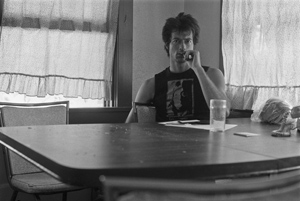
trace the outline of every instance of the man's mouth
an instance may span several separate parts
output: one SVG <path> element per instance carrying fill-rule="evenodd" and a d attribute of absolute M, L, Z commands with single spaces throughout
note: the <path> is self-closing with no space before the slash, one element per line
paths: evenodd
<path fill-rule="evenodd" d="M 185 53 L 177 53 L 176 56 L 176 58 L 183 59 L 185 58 Z"/>

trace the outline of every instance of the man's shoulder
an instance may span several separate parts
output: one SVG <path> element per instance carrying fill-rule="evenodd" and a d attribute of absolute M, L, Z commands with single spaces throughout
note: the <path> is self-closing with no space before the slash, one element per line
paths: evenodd
<path fill-rule="evenodd" d="M 166 72 L 167 72 L 169 67 L 167 67 L 167 68 L 156 74 L 155 75 L 155 76 L 148 79 L 144 81 L 143 85 L 143 89 L 144 88 L 148 90 L 153 90 L 155 85 L 155 82 L 162 79 L 163 81 L 165 78 Z"/>
<path fill-rule="evenodd" d="M 216 80 L 224 80 L 224 75 L 222 71 L 218 68 L 209 68 L 206 72 L 207 76 L 211 78 L 209 79 Z"/>
<path fill-rule="evenodd" d="M 135 101 L 138 102 L 146 102 L 144 103 L 151 101 L 154 95 L 154 88 L 155 84 L 154 82 L 154 78 L 150 78 L 150 79 L 145 80 L 143 84 L 141 86 L 137 94 Z"/>
<path fill-rule="evenodd" d="M 151 78 L 150 78 L 146 80 L 145 79 L 144 85 L 149 86 L 150 86 L 154 85 L 155 81 L 155 78 L 153 77 Z"/>
<path fill-rule="evenodd" d="M 215 74 L 219 74 L 223 72 L 218 68 L 211 67 L 207 67 L 207 68 L 206 72 L 208 73 Z"/>

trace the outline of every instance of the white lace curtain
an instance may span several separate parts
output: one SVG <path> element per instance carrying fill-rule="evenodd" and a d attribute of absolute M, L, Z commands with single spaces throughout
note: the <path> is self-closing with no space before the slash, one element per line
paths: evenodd
<path fill-rule="evenodd" d="M 30 96 L 62 95 L 65 97 L 78 97 L 92 99 L 102 99 L 111 100 L 112 72 L 113 60 L 118 20 L 118 0 L 4 0 L 4 9 L 0 49 L 0 91 L 8 93 L 16 92 Z"/>
<path fill-rule="evenodd" d="M 225 80 L 227 88 L 227 95 L 232 101 L 233 108 L 242 109 L 258 109 L 267 99 L 275 97 L 288 101 L 291 105 L 300 105 L 300 0 L 223 0 L 222 17 L 222 49 L 224 61 Z"/>

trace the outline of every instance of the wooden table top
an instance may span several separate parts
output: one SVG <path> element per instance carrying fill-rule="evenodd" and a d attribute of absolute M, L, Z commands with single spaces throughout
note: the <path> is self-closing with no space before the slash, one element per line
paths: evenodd
<path fill-rule="evenodd" d="M 276 130 L 280 126 L 253 122 L 248 117 L 239 119 L 228 119 L 226 123 L 237 124 L 237 126 L 222 133 L 214 133 L 207 130 L 173 127 L 150 123 L 114 124 L 92 124 L 70 125 L 12 127 L 0 128 L 0 139 L 1 143 L 33 160 L 45 170 L 64 182 L 78 185 L 93 186 L 100 186 L 99 178 L 101 175 L 116 176 L 152 177 L 182 179 L 198 179 L 230 177 L 236 175 L 267 173 L 275 173 L 300 166 L 300 135 L 295 132 L 291 137 L 285 138 L 271 137 L 271 131 Z M 258 137 L 242 137 L 233 134 L 240 131 L 259 133 Z"/>

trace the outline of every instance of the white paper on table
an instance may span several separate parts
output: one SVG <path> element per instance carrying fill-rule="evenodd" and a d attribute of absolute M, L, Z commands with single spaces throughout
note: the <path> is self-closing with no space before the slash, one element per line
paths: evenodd
<path fill-rule="evenodd" d="M 212 127 L 208 124 L 181 124 L 177 122 L 179 121 L 170 121 L 168 122 L 160 122 L 160 124 L 162 124 L 166 126 L 181 127 L 190 128 L 199 129 L 210 130 L 211 128 Z M 228 130 L 237 126 L 236 124 L 225 124 L 225 130 Z"/>

